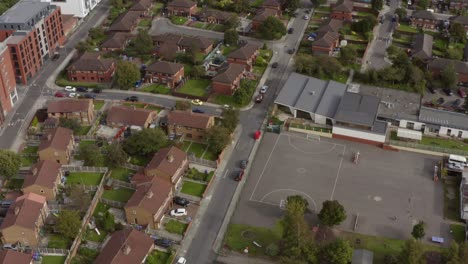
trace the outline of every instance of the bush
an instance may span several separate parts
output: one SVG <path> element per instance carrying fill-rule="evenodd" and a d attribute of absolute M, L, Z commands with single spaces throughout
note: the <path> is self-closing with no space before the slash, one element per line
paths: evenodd
<path fill-rule="evenodd" d="M 277 244 L 271 243 L 273 244 L 268 245 L 266 249 L 265 250 L 265 254 L 269 256 L 274 257 L 278 255 L 279 253 L 279 248 Z"/>

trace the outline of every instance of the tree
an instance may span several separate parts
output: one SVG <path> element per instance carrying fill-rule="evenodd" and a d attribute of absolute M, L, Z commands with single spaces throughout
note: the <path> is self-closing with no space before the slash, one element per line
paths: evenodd
<path fill-rule="evenodd" d="M 99 218 L 99 223 L 98 223 L 101 228 L 110 233 L 115 231 L 115 218 L 113 214 L 112 214 L 108 211 L 107 210 L 101 218 Z"/>
<path fill-rule="evenodd" d="M 318 217 L 322 224 L 323 224 L 327 226 L 332 226 L 340 224 L 340 223 L 346 219 L 346 212 L 343 206 L 336 200 L 329 200 L 323 202 L 321 211 L 318 215 Z"/>
<path fill-rule="evenodd" d="M 82 53 L 88 51 L 92 51 L 93 48 L 91 44 L 87 41 L 81 41 L 77 43 L 75 47 L 78 51 L 78 52 Z"/>
<path fill-rule="evenodd" d="M 234 98 L 234 102 L 239 105 L 246 105 L 250 100 L 255 90 L 256 86 L 256 85 L 255 81 L 251 80 L 245 79 L 241 79 L 240 86 L 236 91 L 233 96 Z"/>
<path fill-rule="evenodd" d="M 455 23 L 451 24 L 449 31 L 450 33 L 450 35 L 455 41 L 459 42 L 464 43 L 466 39 L 466 31 L 463 25 L 459 23 Z"/>
<path fill-rule="evenodd" d="M 69 192 L 68 196 L 73 202 L 74 207 L 80 212 L 86 212 L 91 202 L 91 195 L 85 191 L 84 186 L 83 186 L 79 184 L 74 184 L 69 187 L 67 191 Z"/>
<path fill-rule="evenodd" d="M 418 1 L 418 5 L 421 9 L 425 9 L 424 10 L 428 8 L 429 2 L 428 0 L 420 0 Z"/>
<path fill-rule="evenodd" d="M 425 223 L 422 221 L 419 222 L 419 223 L 413 226 L 412 235 L 415 239 L 419 240 L 425 236 Z"/>
<path fill-rule="evenodd" d="M 233 1 L 231 0 L 219 0 L 218 3 L 218 7 L 220 7 L 222 9 L 228 9 L 233 3 Z"/>
<path fill-rule="evenodd" d="M 106 147 L 105 163 L 107 167 L 114 168 L 116 168 L 126 163 L 128 157 L 126 152 L 123 149 L 122 145 L 118 142 L 114 142 Z"/>
<path fill-rule="evenodd" d="M 459 248 L 459 257 L 461 260 L 461 264 L 468 264 L 468 243 L 462 243 L 462 248 Z"/>
<path fill-rule="evenodd" d="M 12 151 L 5 149 L 0 149 L 0 175 L 9 179 L 10 178 L 17 175 L 18 172 L 21 164 L 21 159 L 20 155 Z"/>
<path fill-rule="evenodd" d="M 353 22 L 351 25 L 351 29 L 361 34 L 364 34 L 368 32 L 371 32 L 375 25 L 377 25 L 377 20 L 374 15 L 370 15 L 366 16 L 357 22 Z"/>
<path fill-rule="evenodd" d="M 224 25 L 226 30 L 229 29 L 236 29 L 240 23 L 240 20 L 237 14 L 233 14 L 225 21 Z M 248 0 L 238 0 L 241 1 L 247 1 L 248 3 Z"/>
<path fill-rule="evenodd" d="M 371 5 L 372 5 L 372 9 L 376 11 L 380 11 L 382 9 L 383 5 L 383 0 L 372 0 Z"/>
<path fill-rule="evenodd" d="M 190 102 L 186 101 L 182 101 L 178 100 L 175 104 L 175 108 L 176 110 L 180 110 L 185 111 L 190 109 L 191 107 Z"/>
<path fill-rule="evenodd" d="M 231 139 L 230 138 L 230 134 L 228 129 L 224 127 L 218 126 L 214 126 L 207 131 L 206 136 L 209 149 L 213 152 L 218 154 L 222 152 L 222 151 L 229 143 Z"/>
<path fill-rule="evenodd" d="M 400 253 L 399 259 L 399 263 L 404 264 L 425 264 L 426 262 L 424 258 L 423 257 L 423 253 L 424 253 L 422 245 L 417 241 L 413 239 L 411 239 L 406 241 L 405 245 L 403 248 Z"/>
<path fill-rule="evenodd" d="M 111 0 L 111 5 L 116 8 L 119 9 L 123 9 L 124 7 L 124 0 Z"/>
<path fill-rule="evenodd" d="M 236 29 L 229 29 L 225 31 L 224 36 L 224 43 L 230 45 L 237 45 L 237 44 L 239 40 L 239 35 Z"/>
<path fill-rule="evenodd" d="M 447 48 L 445 52 L 446 58 L 454 60 L 462 60 L 463 58 L 463 51 L 459 49 L 457 49 Z"/>
<path fill-rule="evenodd" d="M 127 90 L 135 85 L 136 82 L 140 80 L 141 76 L 140 75 L 140 71 L 137 66 L 133 63 L 129 61 L 119 61 L 117 64 L 117 68 L 115 73 L 116 77 L 116 84 L 120 87 L 118 88 Z"/>
<path fill-rule="evenodd" d="M 292 12 L 293 12 L 298 8 L 300 7 L 300 0 L 289 0 L 287 1 L 286 2 L 286 8 L 290 10 Z"/>
<path fill-rule="evenodd" d="M 340 56 L 339 58 L 341 63 L 345 65 L 349 65 L 352 64 L 356 61 L 357 53 L 356 48 L 353 46 L 346 46 L 340 49 Z"/>
<path fill-rule="evenodd" d="M 449 248 L 446 248 L 443 253 L 444 259 L 446 264 L 461 264 L 461 258 L 460 246 L 454 241 L 452 241 Z"/>
<path fill-rule="evenodd" d="M 88 33 L 89 37 L 93 40 L 101 40 L 105 38 L 105 32 L 103 28 L 101 27 L 93 27 L 95 28 L 91 28 Z M 98 44 L 97 42 L 96 44 Z"/>
<path fill-rule="evenodd" d="M 440 74 L 440 79 L 444 87 L 452 89 L 456 84 L 457 82 L 457 77 L 453 63 L 450 63 Z"/>
<path fill-rule="evenodd" d="M 399 262 L 398 257 L 394 255 L 385 255 L 384 260 L 384 264 L 398 264 Z"/>
<path fill-rule="evenodd" d="M 104 163 L 104 157 L 101 152 L 100 148 L 94 144 L 92 144 L 88 145 L 80 146 L 79 153 L 79 155 L 80 159 L 84 160 L 84 165 L 87 166 L 98 167 L 103 165 Z"/>
<path fill-rule="evenodd" d="M 139 29 L 136 37 L 133 43 L 136 51 L 139 56 L 150 55 L 151 55 L 154 48 L 153 42 L 151 36 L 149 35 L 147 30 Z"/>
<path fill-rule="evenodd" d="M 133 134 L 126 140 L 124 142 L 123 147 L 126 153 L 130 155 L 141 155 L 146 156 L 152 154 L 156 152 L 161 148 L 167 145 L 167 135 L 159 128 L 150 129 L 152 128 L 146 128 L 141 131 Z"/>
<path fill-rule="evenodd" d="M 314 7 L 319 7 L 321 5 L 327 4 L 325 3 L 328 1 L 324 0 L 311 0 L 312 3 Z"/>
<path fill-rule="evenodd" d="M 205 68 L 201 65 L 195 65 L 192 69 L 192 70 L 190 74 L 191 76 L 195 78 L 199 78 L 205 75 Z"/>
<path fill-rule="evenodd" d="M 287 31 L 285 26 L 282 21 L 277 18 L 273 16 L 269 16 L 260 26 L 258 31 L 260 35 L 263 39 L 270 40 L 279 39 L 284 35 L 285 35 Z"/>
<path fill-rule="evenodd" d="M 353 250 L 348 241 L 342 239 L 338 239 L 324 246 L 320 249 L 319 258 L 323 263 L 344 264 L 350 263 L 353 254 Z"/>
<path fill-rule="evenodd" d="M 60 117 L 59 122 L 59 126 L 65 128 L 72 129 L 75 134 L 81 130 L 81 126 L 78 120 L 74 118 L 70 118 L 70 119 L 62 117 Z"/>
<path fill-rule="evenodd" d="M 78 211 L 74 210 L 63 209 L 59 212 L 56 226 L 59 232 L 60 233 L 64 236 L 68 238 L 73 239 L 77 236 L 80 229 L 81 223 L 81 219 L 79 214 Z"/>
<path fill-rule="evenodd" d="M 231 133 L 234 131 L 238 124 L 239 120 L 239 112 L 237 109 L 233 108 L 227 108 L 229 109 L 224 109 L 222 115 L 222 119 L 221 123 L 223 127 L 224 127 Z"/>
<path fill-rule="evenodd" d="M 407 10 L 404 8 L 398 8 L 395 10 L 395 14 L 397 14 L 399 19 L 399 21 L 401 21 L 405 19 L 406 19 L 407 14 Z"/>

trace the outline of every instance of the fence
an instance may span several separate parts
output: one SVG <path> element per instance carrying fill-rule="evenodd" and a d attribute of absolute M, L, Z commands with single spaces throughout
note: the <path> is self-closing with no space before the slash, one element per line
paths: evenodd
<path fill-rule="evenodd" d="M 63 165 L 62 168 L 63 171 L 76 172 L 90 172 L 103 173 L 107 173 L 108 169 L 107 167 L 93 167 L 81 166 L 77 167 L 75 166 Z"/>
<path fill-rule="evenodd" d="M 468 156 L 468 151 L 453 149 L 434 146 L 425 145 L 416 143 L 407 142 L 392 140 L 390 140 L 390 144 L 393 145 L 404 147 L 412 148 L 430 151 L 443 153 L 450 154 L 454 154 L 464 156 Z"/>
<path fill-rule="evenodd" d="M 136 189 L 136 185 L 135 184 L 122 181 L 116 179 L 112 179 L 112 185 L 115 186 L 124 188 L 131 189 L 135 190 Z"/>
<path fill-rule="evenodd" d="M 94 135 L 80 135 L 78 136 L 74 136 L 75 139 L 80 140 L 99 140 L 100 138 Z"/>
<path fill-rule="evenodd" d="M 67 249 L 46 248 L 38 248 L 34 250 L 38 252 L 42 255 L 51 256 L 65 256 L 69 254 L 69 250 Z"/>
<path fill-rule="evenodd" d="M 201 165 L 206 166 L 213 168 L 217 168 L 217 164 L 218 165 L 216 161 L 206 160 L 207 159 L 198 158 L 192 155 L 189 155 L 188 158 L 189 161 L 193 163 Z"/>
<path fill-rule="evenodd" d="M 112 200 L 106 199 L 101 197 L 100 199 L 100 203 L 101 202 L 108 205 L 112 207 L 119 208 L 123 208 L 125 205 L 125 203 L 120 202 Z"/>
<path fill-rule="evenodd" d="M 136 165 L 129 163 L 124 163 L 126 164 L 122 165 L 122 167 L 133 170 L 138 171 L 142 169 L 144 167 Z"/>

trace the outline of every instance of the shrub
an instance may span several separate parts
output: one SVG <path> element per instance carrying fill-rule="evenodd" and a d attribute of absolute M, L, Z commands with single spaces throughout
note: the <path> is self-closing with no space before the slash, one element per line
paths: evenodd
<path fill-rule="evenodd" d="M 269 245 L 268 245 L 266 249 L 265 250 L 265 254 L 269 256 L 274 257 L 278 255 L 279 253 L 279 249 L 278 245 L 277 245 L 273 243 Z"/>

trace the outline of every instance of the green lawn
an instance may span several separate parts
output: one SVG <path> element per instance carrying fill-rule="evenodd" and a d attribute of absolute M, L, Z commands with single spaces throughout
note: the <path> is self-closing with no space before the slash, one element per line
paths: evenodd
<path fill-rule="evenodd" d="M 191 23 L 191 27 L 192 27 L 200 29 L 204 29 L 206 25 L 205 23 L 201 22 L 196 22 L 192 24 Z"/>
<path fill-rule="evenodd" d="M 42 264 L 61 264 L 65 263 L 66 257 L 67 256 L 42 256 Z"/>
<path fill-rule="evenodd" d="M 22 185 L 23 187 L 24 179 L 11 178 L 13 179 L 9 179 L 8 182 L 5 187 L 9 189 L 14 189 L 16 190 L 21 189 Z"/>
<path fill-rule="evenodd" d="M 164 252 L 156 250 L 154 250 L 148 257 L 146 263 L 149 264 L 171 264 L 174 257 L 174 255 L 168 252 Z"/>
<path fill-rule="evenodd" d="M 23 149 L 21 153 L 26 154 L 37 154 L 38 150 L 39 147 L 37 146 L 27 146 L 27 147 Z"/>
<path fill-rule="evenodd" d="M 420 143 L 424 145 L 434 146 L 439 147 L 453 149 L 459 150 L 468 151 L 468 144 L 461 141 L 448 138 L 447 139 L 443 138 L 427 137 L 423 136 L 421 141 Z"/>
<path fill-rule="evenodd" d="M 283 228 L 279 220 L 276 225 L 272 229 L 268 228 L 251 226 L 239 224 L 230 224 L 224 238 L 224 245 L 228 248 L 235 251 L 242 252 L 247 247 L 249 247 L 249 255 L 256 256 L 260 255 L 265 255 L 265 250 L 269 245 L 274 244 L 278 245 L 283 233 Z M 253 242 L 254 241 L 258 243 L 263 247 L 260 248 L 254 245 Z"/>
<path fill-rule="evenodd" d="M 152 21 L 151 19 L 142 19 L 139 24 L 138 26 L 141 27 L 151 27 Z"/>
<path fill-rule="evenodd" d="M 218 159 L 218 155 L 217 154 L 213 152 L 208 149 L 207 149 L 203 156 L 202 157 L 202 158 L 207 160 L 216 161 Z"/>
<path fill-rule="evenodd" d="M 214 171 L 207 173 L 200 171 L 194 168 L 190 168 L 186 174 L 186 177 L 191 179 L 203 181 L 209 182 L 212 178 L 214 174 Z"/>
<path fill-rule="evenodd" d="M 190 146 L 192 142 L 190 141 L 183 141 L 182 150 L 186 152 L 188 151 L 188 149 Z"/>
<path fill-rule="evenodd" d="M 112 169 L 110 177 L 116 179 L 127 182 L 129 182 L 129 176 L 133 175 L 136 172 L 134 171 L 126 168 L 118 167 L 120 168 L 116 168 Z"/>
<path fill-rule="evenodd" d="M 139 103 L 127 102 L 122 104 L 125 106 L 130 107 L 134 108 L 132 107 L 139 108 L 143 108 L 147 105 L 144 103 Z"/>
<path fill-rule="evenodd" d="M 91 126 L 80 126 L 80 129 L 74 134 L 77 135 L 86 135 L 89 131 L 91 128 Z"/>
<path fill-rule="evenodd" d="M 209 25 L 207 28 L 207 29 L 218 32 L 224 32 L 225 30 L 225 26 L 221 24 L 211 24 L 213 25 Z"/>
<path fill-rule="evenodd" d="M 153 84 L 149 86 L 147 86 L 141 89 L 141 91 L 142 91 L 155 94 L 170 94 L 171 90 L 169 87 L 159 84 Z"/>
<path fill-rule="evenodd" d="M 461 222 L 460 215 L 460 196 L 459 187 L 460 181 L 455 184 L 451 184 L 447 182 L 444 182 L 444 217 L 450 220 L 458 222 Z"/>
<path fill-rule="evenodd" d="M 400 24 L 397 29 L 399 31 L 410 33 L 418 33 L 418 29 L 410 26 L 411 25 L 401 24 Z"/>
<path fill-rule="evenodd" d="M 189 149 L 185 152 L 190 153 L 188 152 L 194 153 L 195 156 L 199 158 L 203 157 L 202 156 L 202 155 L 207 147 L 207 145 L 199 143 L 193 142 L 192 143 Z"/>
<path fill-rule="evenodd" d="M 456 224 L 451 224 L 450 227 L 451 232 L 454 239 L 457 243 L 464 243 L 465 241 L 465 227 L 464 225 Z"/>
<path fill-rule="evenodd" d="M 102 196 L 102 198 L 104 198 L 110 200 L 116 201 L 124 203 L 128 201 L 130 199 L 134 192 L 135 191 L 130 189 L 124 188 L 121 188 L 117 189 L 105 190 Z"/>
<path fill-rule="evenodd" d="M 95 100 L 94 103 L 94 110 L 98 111 L 99 110 L 104 106 L 105 102 L 101 100 Z"/>
<path fill-rule="evenodd" d="M 314 9 L 317 11 L 327 12 L 331 12 L 331 7 L 329 6 L 320 6 Z"/>
<path fill-rule="evenodd" d="M 194 182 L 184 181 L 181 192 L 187 194 L 199 197 L 203 197 L 202 196 L 207 186 L 203 184 L 196 183 Z"/>
<path fill-rule="evenodd" d="M 96 217 L 99 215 L 103 214 L 109 209 L 109 205 L 99 202 L 98 203 L 93 213 L 93 216 Z"/>
<path fill-rule="evenodd" d="M 165 108 L 156 105 L 148 104 L 145 109 L 149 110 L 153 110 L 160 111 L 164 109 Z"/>
<path fill-rule="evenodd" d="M 21 156 L 21 166 L 26 167 L 28 167 L 32 165 L 37 162 L 37 157 L 31 156 Z"/>
<path fill-rule="evenodd" d="M 96 173 L 80 172 L 72 172 L 67 178 L 66 183 L 69 184 L 78 184 L 91 185 L 98 186 L 104 174 L 100 173 Z"/>
<path fill-rule="evenodd" d="M 184 25 L 188 20 L 187 18 L 183 17 L 175 16 L 171 16 L 173 17 L 170 17 L 171 22 L 176 25 Z"/>
<path fill-rule="evenodd" d="M 80 148 L 81 148 L 85 147 L 89 145 L 93 145 L 96 144 L 96 141 L 88 140 L 82 140 L 81 142 L 80 140 L 79 147 Z"/>
<path fill-rule="evenodd" d="M 132 156 L 130 162 L 131 164 L 139 166 L 146 166 L 149 162 L 151 159 L 151 157 L 139 156 Z"/>
<path fill-rule="evenodd" d="M 72 240 L 68 239 L 61 235 L 57 234 L 53 234 L 49 236 L 49 241 L 47 247 L 50 248 L 65 249 L 69 249 L 72 243 Z"/>
<path fill-rule="evenodd" d="M 215 95 L 214 100 L 215 103 L 221 105 L 227 105 L 232 106 L 239 107 L 239 106 L 234 100 L 233 96 L 227 95 Z"/>
<path fill-rule="evenodd" d="M 92 229 L 87 228 L 86 232 L 84 235 L 84 239 L 87 240 L 95 242 L 103 242 L 105 239 L 107 235 L 107 233 L 105 230 L 101 229 L 99 229 L 100 235 L 97 234 L 95 230 L 90 230 Z"/>
<path fill-rule="evenodd" d="M 209 80 L 203 79 L 191 79 L 186 82 L 179 90 L 178 88 L 178 92 L 190 95 L 199 96 L 205 96 L 207 93 L 207 87 L 209 86 L 210 82 Z"/>
<path fill-rule="evenodd" d="M 170 219 L 165 225 L 165 228 L 168 232 L 177 234 L 182 235 L 184 235 L 185 232 L 188 226 L 189 225 L 175 220 Z"/>

